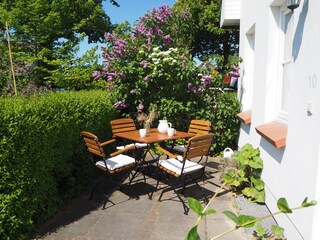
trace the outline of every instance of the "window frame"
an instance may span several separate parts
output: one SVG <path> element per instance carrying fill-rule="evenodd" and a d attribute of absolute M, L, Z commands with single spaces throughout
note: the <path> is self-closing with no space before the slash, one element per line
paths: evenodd
<path fill-rule="evenodd" d="M 278 68 L 278 81 L 277 91 L 278 95 L 277 98 L 277 107 L 276 105 L 277 111 L 277 119 L 287 122 L 289 118 L 289 109 L 284 110 L 282 107 L 284 94 L 287 94 L 285 97 L 288 105 L 289 94 L 290 90 L 290 83 L 292 71 L 292 65 L 293 61 L 292 56 L 292 51 L 286 52 L 286 48 L 292 48 L 293 24 L 293 15 L 291 11 L 287 8 L 285 4 L 284 4 L 279 7 L 279 45 Z M 287 81 L 285 86 L 289 88 L 286 93 L 284 93 L 284 81 Z M 284 79 L 284 75 L 285 67 L 287 67 L 287 79 Z M 289 13 L 290 14 L 290 18 L 288 22 L 286 22 Z M 289 46 L 285 46 L 287 42 L 290 42 Z M 285 56 L 287 52 L 288 56 Z"/>

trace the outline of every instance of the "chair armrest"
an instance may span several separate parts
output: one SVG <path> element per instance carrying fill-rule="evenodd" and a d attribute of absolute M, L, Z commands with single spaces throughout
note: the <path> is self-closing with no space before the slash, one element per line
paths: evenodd
<path fill-rule="evenodd" d="M 130 150 L 132 150 L 136 148 L 135 145 L 131 145 L 133 146 L 124 147 L 126 148 L 117 151 L 110 154 L 111 157 L 113 157 L 122 153 L 126 152 Z"/>
<path fill-rule="evenodd" d="M 100 144 L 101 147 L 102 145 L 102 147 L 108 144 L 110 144 L 114 142 L 116 142 L 116 140 L 114 139 L 110 140 L 109 140 Z"/>
<path fill-rule="evenodd" d="M 165 154 L 171 158 L 172 158 L 176 159 L 177 157 L 177 156 L 171 153 L 163 148 L 159 146 L 157 146 L 156 149 L 161 152 Z"/>

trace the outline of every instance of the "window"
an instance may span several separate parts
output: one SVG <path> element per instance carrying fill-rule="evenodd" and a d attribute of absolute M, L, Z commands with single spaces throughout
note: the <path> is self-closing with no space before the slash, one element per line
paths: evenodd
<path fill-rule="evenodd" d="M 292 12 L 285 5 L 280 8 L 280 16 L 279 21 L 280 35 L 279 68 L 279 87 L 278 110 L 278 118 L 284 120 L 288 120 L 289 102 L 290 81 L 291 77 L 292 59 L 292 47 L 293 35 Z"/>

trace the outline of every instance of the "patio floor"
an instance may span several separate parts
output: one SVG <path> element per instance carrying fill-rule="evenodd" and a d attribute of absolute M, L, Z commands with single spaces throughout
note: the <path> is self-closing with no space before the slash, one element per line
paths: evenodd
<path fill-rule="evenodd" d="M 153 178 L 147 177 L 147 185 L 143 182 L 142 178 L 131 185 L 131 193 L 134 192 L 136 198 L 129 198 L 129 194 L 123 191 L 118 191 L 114 192 L 110 199 L 115 205 L 108 202 L 105 210 L 101 209 L 105 197 L 100 193 L 96 192 L 92 200 L 88 200 L 90 193 L 90 189 L 80 197 L 69 202 L 56 216 L 40 226 L 34 239 L 43 240 L 141 240 L 149 239 L 150 240 L 171 240 L 184 239 L 189 231 L 196 222 L 197 218 L 196 214 L 190 210 L 188 215 L 185 215 L 181 203 L 173 191 L 166 192 L 162 197 L 162 201 L 157 201 L 162 188 L 166 186 L 165 184 L 160 185 L 150 201 L 146 192 L 153 192 L 156 182 Z M 210 206 L 218 212 L 209 216 L 202 220 L 199 226 L 199 233 L 202 239 L 209 239 L 235 226 L 234 223 L 225 217 L 222 212 L 226 210 L 235 212 L 238 210 L 234 206 L 234 199 L 230 192 L 223 190 Z M 214 158 L 210 158 L 208 165 L 207 172 L 208 177 L 204 184 L 206 190 L 209 197 L 213 195 L 220 185 L 219 174 L 217 170 L 218 164 Z M 237 240 L 248 239 L 240 229 L 220 238 L 222 240 L 228 240 L 232 239 Z M 191 187 L 185 190 L 185 195 L 197 198 L 199 193 L 198 189 Z M 100 184 L 100 191 L 104 192 L 108 191 L 106 184 Z"/>

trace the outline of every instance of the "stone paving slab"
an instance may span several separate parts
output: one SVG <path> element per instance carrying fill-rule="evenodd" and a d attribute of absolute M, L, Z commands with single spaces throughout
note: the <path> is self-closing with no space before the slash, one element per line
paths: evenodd
<path fill-rule="evenodd" d="M 162 188 L 167 186 L 162 182 L 158 187 L 158 191 L 154 192 L 151 201 L 146 193 L 154 190 L 157 182 L 151 177 L 147 177 L 147 186 L 140 177 L 130 188 L 134 193 L 135 198 L 129 198 L 129 193 L 124 190 L 114 192 L 110 199 L 115 205 L 107 203 L 107 209 L 102 209 L 104 197 L 101 193 L 95 193 L 92 200 L 88 200 L 89 196 L 89 191 L 82 196 L 73 200 L 68 204 L 52 219 L 40 226 L 34 239 L 41 240 L 152 240 L 171 240 L 184 239 L 189 231 L 196 222 L 197 218 L 196 214 L 190 210 L 188 215 L 184 214 L 183 208 L 181 203 L 173 191 L 169 191 L 164 194 L 161 201 L 157 201 Z M 233 207 L 233 197 L 228 191 L 224 190 L 212 203 L 211 208 L 215 209 L 218 213 L 209 216 L 201 221 L 198 228 L 201 239 L 208 239 L 229 229 L 234 227 L 234 223 L 223 215 L 222 211 L 229 210 L 235 212 L 238 210 Z M 212 162 L 207 172 L 208 177 L 205 182 L 204 186 L 208 195 L 212 197 L 219 187 L 220 183 L 216 163 Z M 238 230 L 218 239 L 225 240 L 242 240 L 247 239 L 242 230 Z M 185 192 L 186 196 L 198 197 L 200 192 L 197 189 L 189 188 Z M 110 191 L 110 186 L 105 182 L 100 187 L 101 192 Z"/>

